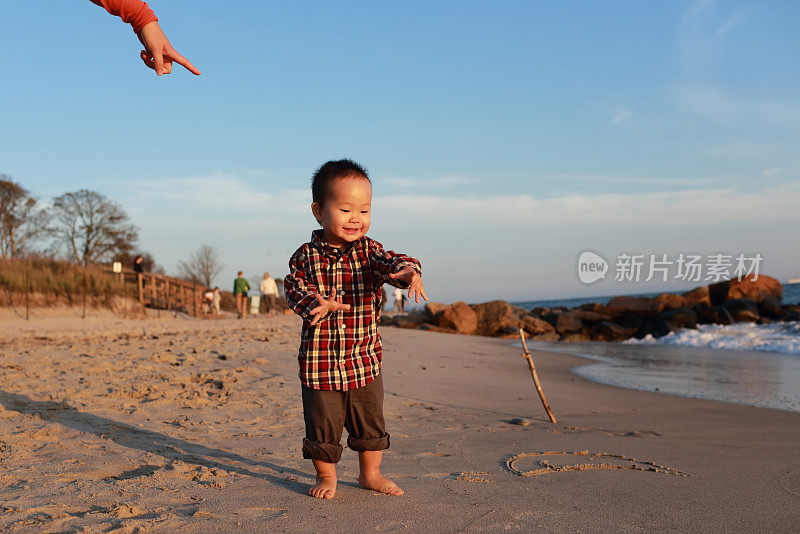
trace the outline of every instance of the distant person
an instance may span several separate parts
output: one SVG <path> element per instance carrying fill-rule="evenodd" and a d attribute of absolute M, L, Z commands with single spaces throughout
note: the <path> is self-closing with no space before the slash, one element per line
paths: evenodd
<path fill-rule="evenodd" d="M 384 311 L 386 303 L 387 298 L 387 294 L 385 289 L 382 285 L 381 290 L 381 305 L 380 307 L 382 312 Z"/>
<path fill-rule="evenodd" d="M 305 436 L 302 449 L 303 457 L 312 460 L 316 473 L 316 481 L 307 492 L 315 498 L 333 499 L 337 485 L 336 465 L 342 454 L 341 437 L 344 426 L 348 432 L 347 445 L 359 454 L 359 486 L 390 495 L 401 495 L 404 491 L 380 473 L 382 451 L 390 446 L 383 413 L 383 381 L 381 371 L 381 347 L 377 324 L 380 288 L 385 282 L 408 290 L 418 298 L 425 298 L 419 261 L 406 255 L 384 250 L 381 244 L 366 236 L 370 223 L 372 193 L 370 180 L 362 167 L 350 160 L 329 161 L 315 172 L 312 182 L 312 213 L 322 228 L 312 232 L 311 239 L 294 253 L 289 262 L 290 272 L 283 281 L 287 304 L 303 319 L 299 357 Z"/>
<path fill-rule="evenodd" d="M 246 318 L 248 301 L 248 292 L 250 288 L 249 282 L 243 276 L 243 272 L 239 271 L 234 283 L 233 293 L 236 300 L 237 310 L 239 314 L 239 318 L 242 319 Z"/>
<path fill-rule="evenodd" d="M 269 272 L 265 272 L 262 280 L 260 284 L 260 288 L 265 304 L 265 312 L 271 318 L 274 314 L 274 310 L 276 299 L 278 298 L 279 294 L 276 282 L 271 278 Z"/>
<path fill-rule="evenodd" d="M 215 287 L 213 291 L 213 298 L 212 302 L 213 310 L 214 315 L 220 315 L 221 311 L 221 295 L 219 287 Z"/>
<path fill-rule="evenodd" d="M 140 52 L 140 56 L 145 65 L 155 71 L 157 75 L 171 74 L 173 61 L 183 66 L 195 75 L 201 75 L 200 71 L 190 62 L 175 50 L 161 29 L 155 14 L 149 7 L 147 3 L 140 0 L 90 0 L 91 2 L 106 9 L 110 14 L 118 16 L 125 22 L 131 24 L 134 32 L 146 49 Z"/>
<path fill-rule="evenodd" d="M 213 314 L 213 309 L 214 293 L 213 289 L 209 288 L 203 294 L 203 306 L 205 311 L 209 314 Z"/>
<path fill-rule="evenodd" d="M 143 257 L 140 255 L 135 258 L 135 259 L 133 263 L 133 271 L 138 274 L 142 274 L 144 271 L 144 261 Z"/>
<path fill-rule="evenodd" d="M 398 312 L 404 312 L 404 300 L 403 291 L 399 288 L 395 288 L 393 292 L 394 305 L 393 306 L 393 311 Z"/>

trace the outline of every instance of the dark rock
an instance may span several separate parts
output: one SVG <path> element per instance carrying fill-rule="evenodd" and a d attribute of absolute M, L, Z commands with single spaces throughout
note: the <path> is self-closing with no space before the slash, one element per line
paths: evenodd
<path fill-rule="evenodd" d="M 592 327 L 592 339 L 599 341 L 620 341 L 630 338 L 636 332 L 638 328 L 626 328 L 613 322 L 608 321 L 604 321 L 597 324 Z"/>
<path fill-rule="evenodd" d="M 625 315 L 614 321 L 619 325 L 626 329 L 636 331 L 640 328 L 643 322 L 641 318 L 637 316 L 633 315 Z"/>
<path fill-rule="evenodd" d="M 552 333 L 555 331 L 554 327 L 549 323 L 539 318 L 532 315 L 526 315 L 521 319 L 522 326 L 531 336 L 543 334 Z"/>
<path fill-rule="evenodd" d="M 420 327 L 423 323 L 417 322 L 404 317 L 400 317 L 393 325 L 400 328 L 409 329 L 416 329 Z"/>
<path fill-rule="evenodd" d="M 585 323 L 595 323 L 605 321 L 611 321 L 612 319 L 611 315 L 594 311 L 585 310 L 578 308 L 579 309 L 574 309 L 569 312 L 577 315 L 580 320 Z"/>
<path fill-rule="evenodd" d="M 635 335 L 638 338 L 642 338 L 651 335 L 652 337 L 659 338 L 669 334 L 671 331 L 669 324 L 662 320 L 654 317 L 652 317 L 644 321 L 644 322 Z"/>
<path fill-rule="evenodd" d="M 496 337 L 509 338 L 519 338 L 519 328 L 514 326 L 505 326 L 495 334 Z"/>
<path fill-rule="evenodd" d="M 657 319 L 663 321 L 672 332 L 682 328 L 697 329 L 697 314 L 692 310 L 688 308 L 681 308 L 663 312 L 657 316 Z"/>
<path fill-rule="evenodd" d="M 753 299 L 745 298 L 738 298 L 730 300 L 724 302 L 721 307 L 729 312 L 732 317 L 734 322 L 757 322 L 760 316 L 757 303 Z"/>
<path fill-rule="evenodd" d="M 604 313 L 606 307 L 598 303 L 585 303 L 578 307 L 580 310 L 592 312 Z"/>
<path fill-rule="evenodd" d="M 658 310 L 657 302 L 653 298 L 641 297 L 619 296 L 611 299 L 606 307 L 609 311 L 617 316 L 626 315 L 631 315 L 646 316 L 655 314 Z"/>
<path fill-rule="evenodd" d="M 711 302 L 709 296 L 709 291 L 708 286 L 702 286 L 682 294 L 684 301 L 684 307 L 694 307 L 700 305 L 710 306 Z"/>
<path fill-rule="evenodd" d="M 531 340 L 545 342 L 555 342 L 559 341 L 560 337 L 557 333 L 553 332 L 548 333 L 535 335 L 534 335 L 529 338 Z"/>
<path fill-rule="evenodd" d="M 782 286 L 777 279 L 764 275 L 759 275 L 757 279 L 753 275 L 749 275 L 741 280 L 735 279 L 716 283 L 708 286 L 710 299 L 713 305 L 719 305 L 730 300 L 745 298 L 750 299 L 757 303 L 762 301 L 767 297 L 772 297 L 781 302 L 783 294 Z"/>
<path fill-rule="evenodd" d="M 579 332 L 582 329 L 583 325 L 578 315 L 574 313 L 565 311 L 557 315 L 554 327 L 557 332 L 563 335 Z"/>
<path fill-rule="evenodd" d="M 678 309 L 687 307 L 683 296 L 669 293 L 665 293 L 655 297 L 657 310 L 659 313 L 665 311 Z"/>
<path fill-rule="evenodd" d="M 511 311 L 511 313 L 519 318 L 521 318 L 528 314 L 528 310 L 518 306 L 510 305 Z"/>
<path fill-rule="evenodd" d="M 476 332 L 478 325 L 478 315 L 470 306 L 463 302 L 457 302 L 443 311 L 439 317 L 438 326 L 445 328 L 452 329 L 460 333 L 470 335 Z"/>
<path fill-rule="evenodd" d="M 787 311 L 783 318 L 784 321 L 800 321 L 800 311 L 792 310 L 788 310 L 790 311 Z"/>
<path fill-rule="evenodd" d="M 447 328 L 439 326 L 428 324 L 423 324 L 418 326 L 418 329 L 421 330 L 454 334 L 459 332 L 451 328 Z"/>
<path fill-rule="evenodd" d="M 438 324 L 439 317 L 444 311 L 451 306 L 436 302 L 428 302 L 425 306 L 425 311 L 427 316 L 426 320 L 432 324 Z"/>
<path fill-rule="evenodd" d="M 591 336 L 585 333 L 582 332 L 578 333 L 572 333 L 568 334 L 563 337 L 562 341 L 567 342 L 586 342 L 591 341 Z"/>
<path fill-rule="evenodd" d="M 469 306 L 477 315 L 477 328 L 476 333 L 480 335 L 493 336 L 507 326 L 517 326 L 517 321 L 512 315 L 510 306 L 506 301 L 498 300 L 480 304 L 472 305 Z"/>
<path fill-rule="evenodd" d="M 719 309 L 719 308 L 706 305 L 700 305 L 692 308 L 696 315 L 698 324 L 730 324 L 732 320 L 729 313 Z"/>
<path fill-rule="evenodd" d="M 778 319 L 782 319 L 786 313 L 779 300 L 771 296 L 767 296 L 762 301 L 757 303 L 759 313 L 762 318 Z"/>

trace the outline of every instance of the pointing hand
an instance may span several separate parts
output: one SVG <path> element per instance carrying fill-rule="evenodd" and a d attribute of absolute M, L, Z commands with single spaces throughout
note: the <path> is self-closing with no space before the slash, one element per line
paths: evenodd
<path fill-rule="evenodd" d="M 144 26 L 138 36 L 145 48 L 140 54 L 141 58 L 147 67 L 154 69 L 157 75 L 170 74 L 172 70 L 172 65 L 173 61 L 183 66 L 195 75 L 201 75 L 200 71 L 190 62 L 173 48 L 171 44 L 157 22 L 151 22 Z"/>

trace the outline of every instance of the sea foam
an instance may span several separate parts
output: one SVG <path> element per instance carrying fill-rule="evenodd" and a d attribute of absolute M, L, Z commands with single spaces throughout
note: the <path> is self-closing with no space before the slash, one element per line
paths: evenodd
<path fill-rule="evenodd" d="M 641 339 L 630 339 L 622 342 L 628 344 L 677 345 L 748 351 L 756 351 L 800 355 L 800 322 L 778 322 L 769 324 L 737 323 L 730 325 L 717 325 L 713 324 L 699 325 L 697 329 L 685 329 L 669 333 L 668 335 L 658 338 L 649 335 Z"/>

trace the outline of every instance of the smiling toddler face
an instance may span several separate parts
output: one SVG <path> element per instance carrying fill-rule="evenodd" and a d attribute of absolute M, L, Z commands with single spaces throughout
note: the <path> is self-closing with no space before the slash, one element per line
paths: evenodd
<path fill-rule="evenodd" d="M 369 229 L 370 223 L 372 191 L 370 181 L 365 177 L 357 174 L 333 179 L 328 185 L 327 197 L 321 206 L 317 203 L 312 204 L 312 210 L 318 221 L 322 225 L 326 241 L 333 246 L 339 248 L 354 242 L 364 236 Z"/>

